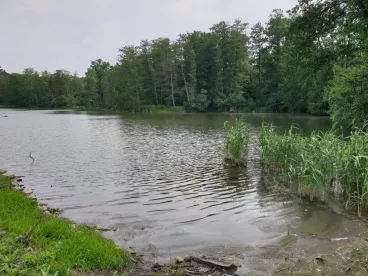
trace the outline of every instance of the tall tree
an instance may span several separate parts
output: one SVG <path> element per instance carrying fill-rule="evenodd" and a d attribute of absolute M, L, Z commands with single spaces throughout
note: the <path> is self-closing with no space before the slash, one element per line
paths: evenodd
<path fill-rule="evenodd" d="M 103 86 L 104 80 L 106 77 L 111 67 L 110 63 L 99 59 L 96 60 L 91 62 L 90 68 L 94 70 L 96 74 L 97 82 L 97 89 L 98 101 L 100 105 L 104 105 L 104 95 Z"/>
<path fill-rule="evenodd" d="M 142 106 L 142 96 L 144 92 L 143 81 L 141 74 L 141 65 L 139 57 L 138 47 L 132 46 L 125 46 L 119 50 L 119 77 L 120 81 L 119 85 L 120 99 L 120 107 L 129 110 L 140 111 Z"/>
<path fill-rule="evenodd" d="M 5 70 L 0 67 L 0 104 L 6 104 L 7 100 L 8 88 L 9 75 Z"/>
<path fill-rule="evenodd" d="M 288 25 L 288 19 L 284 15 L 282 10 L 275 9 L 270 16 L 269 20 L 266 24 L 265 32 L 267 37 L 267 51 L 268 55 L 266 55 L 267 65 L 265 72 L 267 78 L 266 91 L 268 100 L 267 103 L 267 108 L 272 111 L 282 111 L 282 103 L 280 90 L 280 86 L 282 79 L 282 75 L 281 71 L 282 65 L 282 49 L 285 41 L 286 33 Z"/>
<path fill-rule="evenodd" d="M 88 107 L 89 106 L 97 104 L 98 90 L 98 79 L 96 71 L 92 68 L 89 68 L 86 73 L 85 80 L 84 78 L 85 93 L 83 96 L 88 99 L 85 103 Z"/>
<path fill-rule="evenodd" d="M 152 49 L 153 69 L 155 74 L 155 78 L 157 86 L 157 90 L 159 97 L 159 104 L 170 105 L 175 102 L 174 94 L 173 73 L 174 54 L 172 48 L 171 41 L 167 38 L 160 38 L 152 41 Z"/>
<path fill-rule="evenodd" d="M 145 40 L 143 41 L 142 41 L 140 45 L 140 49 L 142 56 L 142 62 L 143 78 L 144 86 L 146 90 L 146 94 L 145 98 L 146 100 L 146 104 L 156 103 L 154 104 L 158 105 L 159 103 L 157 91 L 157 88 L 156 73 L 154 68 L 152 52 L 152 45 L 149 41 Z"/>
<path fill-rule="evenodd" d="M 266 38 L 265 29 L 261 23 L 262 22 L 258 22 L 252 27 L 250 36 L 251 44 L 251 53 L 252 57 L 251 61 L 253 65 L 257 72 L 257 85 L 261 84 L 262 80 L 262 54 L 263 54 L 266 41 Z"/>

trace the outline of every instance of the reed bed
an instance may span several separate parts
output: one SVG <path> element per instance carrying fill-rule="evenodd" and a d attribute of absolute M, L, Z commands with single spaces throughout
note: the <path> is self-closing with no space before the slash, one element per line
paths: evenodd
<path fill-rule="evenodd" d="M 360 217 L 362 210 L 368 209 L 368 133 L 360 129 L 356 129 L 347 137 L 333 130 L 325 132 L 320 131 L 314 132 L 307 136 L 301 135 L 296 126 L 292 125 L 287 133 L 282 134 L 278 134 L 275 127 L 269 124 L 263 123 L 261 129 L 260 135 L 261 157 L 266 168 L 277 172 L 283 177 L 288 179 L 291 185 L 297 185 L 297 189 L 300 194 L 305 196 L 309 196 L 311 200 L 318 198 L 323 201 L 338 197 L 344 199 L 347 210 L 355 207 Z"/>

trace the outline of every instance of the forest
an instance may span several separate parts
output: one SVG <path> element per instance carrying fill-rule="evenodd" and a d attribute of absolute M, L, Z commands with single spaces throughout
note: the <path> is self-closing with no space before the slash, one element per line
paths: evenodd
<path fill-rule="evenodd" d="M 129 45 L 119 48 L 116 65 L 99 59 L 93 61 L 83 77 L 65 70 L 37 72 L 34 68 L 27 68 L 21 73 L 11 73 L 0 67 L 0 105 L 29 108 L 90 108 L 141 112 L 153 110 L 164 107 L 184 107 L 186 111 L 201 112 L 271 112 L 304 113 L 323 115 L 330 115 L 334 121 L 340 124 L 363 124 L 368 118 L 368 2 L 364 0 L 299 0 L 299 4 L 287 12 L 277 9 L 273 10 L 266 23 L 259 22 L 252 27 L 240 20 L 216 23 L 206 32 L 195 31 L 177 35 L 177 39 L 159 38 L 151 41 L 145 40 L 138 45 Z"/>

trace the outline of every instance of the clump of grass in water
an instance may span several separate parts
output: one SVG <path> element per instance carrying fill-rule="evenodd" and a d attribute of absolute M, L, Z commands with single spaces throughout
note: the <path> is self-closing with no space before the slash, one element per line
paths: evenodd
<path fill-rule="evenodd" d="M 245 164 L 249 148 L 250 130 L 249 126 L 245 120 L 241 119 L 240 120 L 236 120 L 234 124 L 232 124 L 229 122 L 225 122 L 224 126 L 226 131 L 225 140 L 225 159 L 231 161 L 235 165 L 241 165 Z"/>
<path fill-rule="evenodd" d="M 303 195 L 308 195 L 312 201 L 316 197 L 324 201 L 328 199 L 330 195 L 343 196 L 346 202 L 346 208 L 356 207 L 360 217 L 362 209 L 368 209 L 368 134 L 362 130 L 356 129 L 349 137 L 345 137 L 341 134 L 337 134 L 333 131 L 321 132 L 314 132 L 308 136 L 304 137 L 298 134 L 294 133 L 295 126 L 291 126 L 290 130 L 286 133 L 282 135 L 277 134 L 273 126 L 263 123 L 260 136 L 260 143 L 262 151 L 261 155 L 264 165 L 273 170 L 279 172 L 283 175 L 287 175 L 292 183 L 297 183 L 298 187 L 298 192 Z"/>

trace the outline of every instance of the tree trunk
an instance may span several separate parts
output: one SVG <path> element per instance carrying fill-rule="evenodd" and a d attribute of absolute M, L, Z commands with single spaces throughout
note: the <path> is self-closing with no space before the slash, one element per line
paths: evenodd
<path fill-rule="evenodd" d="M 188 88 L 184 72 L 183 65 L 181 65 L 181 69 L 182 73 L 185 86 L 186 94 L 187 94 L 187 98 L 189 105 L 192 105 L 190 96 L 189 95 Z"/>
<path fill-rule="evenodd" d="M 175 107 L 174 91 L 173 83 L 172 72 L 170 72 L 171 84 L 171 88 L 172 98 L 173 106 Z"/>
<path fill-rule="evenodd" d="M 259 85 L 261 82 L 261 54 L 259 49 L 258 58 L 258 73 Z"/>
<path fill-rule="evenodd" d="M 156 105 L 158 105 L 158 98 L 156 84 L 156 74 L 152 63 L 152 68 L 150 67 L 150 63 L 147 53 L 145 53 L 146 59 L 148 70 L 151 76 L 151 79 L 153 83 L 155 96 L 156 101 Z"/>
<path fill-rule="evenodd" d="M 158 102 L 158 97 L 157 92 L 156 83 L 154 80 L 154 89 L 156 101 L 156 105 L 160 104 Z"/>

